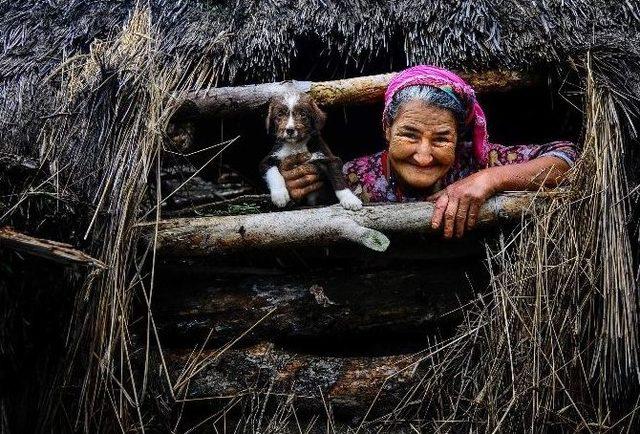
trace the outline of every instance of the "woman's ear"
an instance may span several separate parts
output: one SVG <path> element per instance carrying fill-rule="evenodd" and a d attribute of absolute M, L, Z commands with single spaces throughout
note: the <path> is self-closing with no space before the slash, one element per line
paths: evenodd
<path fill-rule="evenodd" d="M 384 129 L 384 134 L 386 139 L 387 145 L 390 144 L 391 132 L 391 126 L 385 126 Z"/>
<path fill-rule="evenodd" d="M 313 114 L 312 113 L 314 125 L 316 131 L 321 131 L 325 124 L 326 120 L 326 115 L 319 107 L 316 102 L 312 100 L 311 103 Z"/>

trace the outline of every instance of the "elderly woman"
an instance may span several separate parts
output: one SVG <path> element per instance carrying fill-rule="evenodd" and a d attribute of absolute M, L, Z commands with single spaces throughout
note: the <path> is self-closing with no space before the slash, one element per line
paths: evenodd
<path fill-rule="evenodd" d="M 574 145 L 568 142 L 556 142 L 535 146 L 504 146 L 488 142 L 485 117 L 472 88 L 457 75 L 444 69 L 423 65 L 410 68 L 396 75 L 390 83 L 385 94 L 385 104 L 382 118 L 388 149 L 373 155 L 358 158 L 345 164 L 343 170 L 352 190 L 366 203 L 386 201 L 393 202 L 422 200 L 435 201 L 435 210 L 431 223 L 434 228 L 443 228 L 444 237 L 462 236 L 465 231 L 473 228 L 481 205 L 492 196 L 505 190 L 530 190 L 557 185 L 575 160 L 576 152 Z M 303 162 L 300 156 L 284 162 L 282 170 L 291 198 L 299 199 L 323 186 L 314 166 Z"/>

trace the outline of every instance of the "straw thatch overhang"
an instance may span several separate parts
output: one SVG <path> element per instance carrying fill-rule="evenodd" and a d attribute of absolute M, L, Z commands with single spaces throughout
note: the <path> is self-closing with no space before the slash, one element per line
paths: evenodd
<path fill-rule="evenodd" d="M 0 224 L 16 228 L 2 233 L 0 292 L 0 431 L 105 431 L 155 428 L 161 431 L 221 426 L 236 408 L 241 431 L 276 431 L 292 424 L 296 408 L 306 408 L 306 421 L 321 420 L 337 431 L 345 420 L 354 428 L 388 431 L 393 429 L 540 430 L 551 425 L 561 430 L 634 429 L 638 379 L 637 218 L 637 121 L 640 110 L 640 13 L 635 2 L 572 0 L 561 2 L 341 2 L 188 2 L 146 1 L 46 2 L 27 0 L 0 4 L 2 52 L 0 59 Z M 578 141 L 583 151 L 569 193 L 546 198 L 542 207 L 525 207 L 529 215 L 515 233 L 488 232 L 459 244 L 443 243 L 430 236 L 389 233 L 392 243 L 385 256 L 329 239 L 312 249 L 242 249 L 239 256 L 202 242 L 198 254 L 216 251 L 215 256 L 169 255 L 175 227 L 205 241 L 191 226 L 194 222 L 206 232 L 234 218 L 219 214 L 247 214 L 263 209 L 242 196 L 257 192 L 250 174 L 261 154 L 257 148 L 261 115 L 202 110 L 200 97 L 176 112 L 175 98 L 193 91 L 294 79 L 312 83 L 385 74 L 415 63 L 433 63 L 471 76 L 499 71 L 535 79 L 526 86 L 480 95 L 491 116 L 494 140 L 565 136 Z M 346 159 L 373 150 L 378 129 L 362 127 L 379 121 L 379 102 L 344 108 L 358 93 L 328 105 L 327 135 Z M 195 123 L 189 150 L 177 149 L 165 136 L 166 127 L 182 115 Z M 207 147 L 233 139 L 215 170 L 199 170 L 213 155 Z M 489 291 L 459 291 L 460 300 L 451 299 L 449 287 L 468 288 L 467 277 Z M 420 353 L 415 342 L 451 336 Z M 411 336 L 409 329 L 430 330 L 432 335 Z M 409 289 L 404 299 L 394 285 L 398 281 Z M 229 243 L 237 242 L 238 231 L 227 230 Z M 489 267 L 476 268 L 486 256 Z M 315 211 L 287 211 L 311 216 Z"/>

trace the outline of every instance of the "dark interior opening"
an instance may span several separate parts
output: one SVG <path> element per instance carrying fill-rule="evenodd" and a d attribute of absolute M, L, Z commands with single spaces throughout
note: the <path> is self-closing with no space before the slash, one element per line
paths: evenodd
<path fill-rule="evenodd" d="M 393 236 L 390 249 L 384 254 L 368 251 L 359 246 L 337 244 L 332 247 L 249 252 L 219 257 L 213 262 L 208 258 L 183 258 L 158 262 L 155 316 L 163 342 L 171 347 L 189 348 L 207 342 L 209 347 L 222 346 L 236 338 L 273 308 L 278 308 L 235 344 L 233 348 L 244 348 L 266 339 L 281 349 L 290 353 L 337 357 L 380 356 L 407 354 L 422 350 L 434 342 L 451 336 L 464 315 L 463 307 L 486 289 L 489 276 L 486 266 L 483 240 L 497 237 L 493 231 L 478 231 L 464 239 L 447 241 L 435 239 L 419 242 L 413 236 L 411 241 L 400 236 Z M 314 296 L 314 288 L 320 288 L 329 303 L 325 305 Z"/>
<path fill-rule="evenodd" d="M 557 140 L 570 140 L 575 142 L 579 139 L 582 125 L 582 114 L 575 108 L 581 105 L 557 83 L 548 83 L 543 79 L 534 86 L 502 92 L 480 94 L 478 98 L 487 116 L 490 141 L 506 145 L 529 144 L 539 144 Z M 221 156 L 217 163 L 203 175 L 214 181 L 222 172 L 221 167 L 232 167 L 258 192 L 265 192 L 265 187 L 258 174 L 258 163 L 270 150 L 265 130 L 264 113 L 253 113 L 232 118 L 209 120 L 199 125 L 197 131 L 198 146 L 203 148 L 227 140 L 239 137 Z M 381 122 L 382 103 L 327 108 L 327 123 L 322 133 L 324 138 L 333 151 L 345 161 L 382 150 L 385 144 Z M 206 161 L 207 152 L 206 155 L 196 157 L 193 163 L 198 167 Z"/>
<path fill-rule="evenodd" d="M 431 241 L 423 243 L 392 241 L 391 249 L 382 256 L 363 251 L 359 246 L 336 246 L 329 248 L 274 252 L 262 252 L 217 258 L 213 265 L 209 261 L 162 265 L 165 273 L 159 292 L 173 298 L 176 291 L 187 298 L 211 290 L 211 300 L 219 297 L 225 291 L 212 288 L 208 283 L 226 273 L 226 288 L 239 288 L 239 282 L 250 282 L 254 285 L 294 279 L 305 282 L 300 286 L 303 292 L 315 282 L 311 276 L 335 276 L 342 273 L 347 279 L 355 273 L 391 271 L 413 266 L 421 270 L 434 269 L 433 276 L 439 276 L 444 269 L 451 272 L 446 282 L 437 283 L 443 289 L 450 288 L 452 297 L 461 290 L 470 293 L 483 290 L 487 283 L 482 240 L 492 237 L 488 234 L 470 234 L 474 241 L 466 236 L 457 252 L 454 242 Z M 537 83 L 529 87 L 477 95 L 487 117 L 490 141 L 506 145 L 539 144 L 557 140 L 579 141 L 583 124 L 582 115 L 578 108 L 583 105 L 567 83 L 578 82 L 572 77 L 560 77 L 549 71 L 541 71 Z M 451 335 L 460 317 L 450 323 L 442 322 L 441 327 L 390 330 L 383 326 L 361 333 L 300 335 L 271 333 L 271 341 L 286 351 L 326 356 L 384 355 L 409 353 L 427 347 L 429 336 L 443 338 Z M 196 126 L 197 147 L 203 148 L 239 137 L 202 175 L 214 183 L 232 170 L 252 187 L 250 193 L 266 193 L 266 188 L 258 173 L 258 162 L 270 151 L 265 129 L 266 106 L 264 113 L 252 113 L 231 118 L 207 120 Z M 326 108 L 328 115 L 323 137 L 335 153 L 345 161 L 382 150 L 385 144 L 381 122 L 382 102 L 375 104 Z M 321 66 L 316 62 L 295 61 L 291 78 L 303 80 L 327 80 L 352 76 L 382 73 L 403 68 L 377 66 L 358 72 L 343 70 L 335 63 Z M 212 155 L 209 151 L 191 157 L 190 162 L 198 168 Z M 192 332 L 188 326 L 177 341 L 187 346 L 186 339 Z M 196 284 L 194 275 L 205 271 L 205 285 Z M 434 283 L 421 282 L 415 286 L 430 291 Z M 455 269 L 461 264 L 468 264 L 475 272 Z M 195 324 L 203 319 L 196 315 L 189 320 Z M 353 280 L 347 285 L 360 285 L 359 281 Z M 324 287 L 330 292 L 332 286 L 328 284 Z M 452 255 L 443 260 L 449 250 Z M 403 292 L 397 297 L 407 297 Z M 183 279 L 187 272 L 190 279 Z M 253 341 L 246 339 L 246 346 Z"/>

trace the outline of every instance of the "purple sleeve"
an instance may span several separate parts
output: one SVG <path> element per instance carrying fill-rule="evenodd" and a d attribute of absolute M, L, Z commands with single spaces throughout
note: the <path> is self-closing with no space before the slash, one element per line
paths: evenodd
<path fill-rule="evenodd" d="M 385 201 L 389 200 L 389 190 L 387 181 L 382 170 L 381 160 L 382 152 L 371 155 L 357 158 L 344 164 L 343 168 L 343 172 L 349 188 L 365 203 Z"/>
<path fill-rule="evenodd" d="M 361 179 L 357 164 L 357 160 L 353 160 L 345 163 L 342 169 L 344 175 L 348 186 L 354 193 L 359 194 L 362 190 L 362 186 Z"/>
<path fill-rule="evenodd" d="M 538 145 L 524 145 L 508 146 L 496 144 L 491 144 L 487 156 L 487 166 L 489 167 L 526 162 L 542 156 L 552 156 L 561 159 L 566 162 L 569 166 L 573 166 L 577 157 L 577 149 L 573 143 L 566 141 L 556 141 Z"/>

